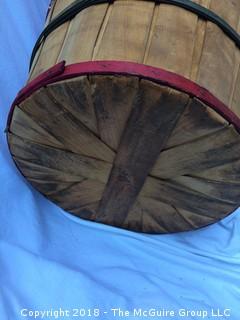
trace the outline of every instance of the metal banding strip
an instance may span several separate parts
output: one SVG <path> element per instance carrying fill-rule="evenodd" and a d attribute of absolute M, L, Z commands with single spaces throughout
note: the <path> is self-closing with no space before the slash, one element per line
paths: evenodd
<path fill-rule="evenodd" d="M 148 0 L 156 3 L 157 5 L 162 3 L 177 6 L 183 8 L 196 14 L 201 18 L 205 20 L 210 21 L 218 26 L 227 36 L 233 40 L 238 48 L 240 48 L 240 35 L 223 19 L 212 11 L 200 5 L 189 0 Z M 79 12 L 93 5 L 101 4 L 106 3 L 113 3 L 113 0 L 76 0 L 52 20 L 42 32 L 39 37 L 33 49 L 30 61 L 30 66 L 29 68 L 30 70 L 35 56 L 43 40 L 53 31 L 58 27 L 64 23 L 75 17 Z"/>
<path fill-rule="evenodd" d="M 52 83 L 85 75 L 114 75 L 137 76 L 142 79 L 146 79 L 175 89 L 186 93 L 192 97 L 196 97 L 201 101 L 214 110 L 234 126 L 236 130 L 240 133 L 240 118 L 234 113 L 222 102 L 207 90 L 190 80 L 180 75 L 158 68 L 136 63 L 123 61 L 95 61 L 83 62 L 65 66 L 65 62 L 64 60 L 41 74 L 29 83 L 18 94 L 12 105 L 8 116 L 6 132 L 8 132 L 10 128 L 13 113 L 15 106 L 21 103 L 28 97 L 39 89 Z"/>

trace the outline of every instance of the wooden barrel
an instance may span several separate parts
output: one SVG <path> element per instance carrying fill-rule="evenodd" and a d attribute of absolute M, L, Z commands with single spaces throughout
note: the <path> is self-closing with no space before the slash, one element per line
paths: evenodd
<path fill-rule="evenodd" d="M 18 168 L 33 186 L 51 200 L 67 211 L 82 218 L 131 230 L 150 233 L 166 233 L 191 230 L 214 223 L 234 211 L 240 205 L 240 61 L 238 32 L 240 28 L 240 0 L 166 0 L 162 1 L 122 0 L 111 1 L 97 0 L 86 1 L 56 0 L 52 4 L 45 29 L 35 47 L 28 83 L 15 100 L 9 115 L 7 131 L 10 151 Z"/>

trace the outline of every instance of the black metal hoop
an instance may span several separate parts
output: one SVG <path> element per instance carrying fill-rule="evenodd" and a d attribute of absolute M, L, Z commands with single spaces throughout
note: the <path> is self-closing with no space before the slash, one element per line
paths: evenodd
<path fill-rule="evenodd" d="M 163 3 L 180 7 L 185 9 L 196 14 L 201 18 L 205 20 L 210 21 L 218 26 L 227 36 L 233 40 L 238 48 L 240 48 L 240 35 L 223 19 L 212 11 L 204 7 L 189 0 L 147 0 L 159 4 Z M 70 20 L 76 16 L 79 12 L 93 5 L 101 4 L 106 3 L 113 3 L 115 0 L 76 0 L 52 20 L 41 33 L 33 49 L 30 61 L 30 65 L 29 69 L 31 69 L 32 64 L 37 51 L 39 48 L 43 40 L 53 31 L 64 23 Z"/>

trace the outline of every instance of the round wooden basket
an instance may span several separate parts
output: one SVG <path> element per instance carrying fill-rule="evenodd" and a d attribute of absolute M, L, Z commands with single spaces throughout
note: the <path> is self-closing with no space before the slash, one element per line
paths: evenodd
<path fill-rule="evenodd" d="M 97 0 L 55 0 L 52 4 L 44 31 L 41 35 L 33 51 L 29 82 L 19 93 L 12 106 L 8 119 L 7 134 L 10 151 L 18 168 L 33 186 L 48 198 L 67 211 L 82 218 L 131 230 L 149 233 L 167 233 L 191 230 L 214 223 L 234 211 L 240 204 L 240 100 L 240 39 L 237 32 L 240 27 L 240 2 L 233 0 L 166 0 L 162 1 L 122 0 L 111 1 Z"/>

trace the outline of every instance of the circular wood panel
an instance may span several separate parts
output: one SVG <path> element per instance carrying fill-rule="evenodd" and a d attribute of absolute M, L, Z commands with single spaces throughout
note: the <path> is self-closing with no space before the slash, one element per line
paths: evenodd
<path fill-rule="evenodd" d="M 93 75 L 80 77 L 51 84 L 39 90 L 15 107 L 8 135 L 10 150 L 19 169 L 32 185 L 49 199 L 67 211 L 82 218 L 131 230 L 150 233 L 167 233 L 197 229 L 222 219 L 240 205 L 240 162 L 239 158 L 240 138 L 234 127 L 202 102 L 174 89 L 132 76 L 109 76 Z"/>

